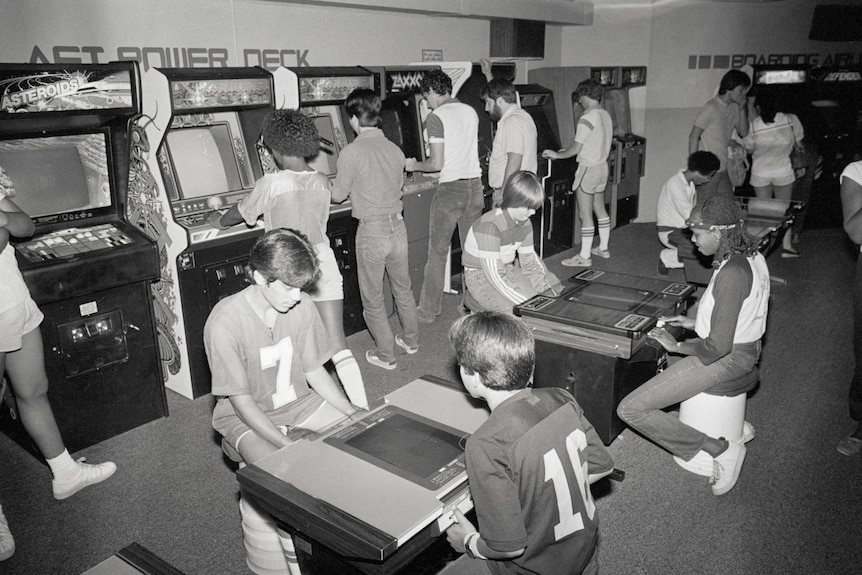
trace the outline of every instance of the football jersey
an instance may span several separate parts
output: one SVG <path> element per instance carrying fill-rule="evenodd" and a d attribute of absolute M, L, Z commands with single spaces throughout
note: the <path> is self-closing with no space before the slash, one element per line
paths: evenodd
<path fill-rule="evenodd" d="M 598 519 L 587 475 L 611 470 L 614 462 L 580 407 L 566 390 L 557 388 L 527 388 L 501 403 L 492 413 L 490 418 L 469 439 L 466 446 L 467 470 L 482 538 L 490 548 L 503 552 L 526 548 L 522 555 L 510 561 L 488 561 L 491 571 L 498 574 L 529 573 L 580 574 L 593 553 L 597 538 Z"/>

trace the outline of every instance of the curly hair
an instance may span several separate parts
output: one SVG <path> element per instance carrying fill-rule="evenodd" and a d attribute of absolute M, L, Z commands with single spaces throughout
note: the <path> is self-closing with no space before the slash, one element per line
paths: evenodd
<path fill-rule="evenodd" d="M 301 158 L 310 158 L 318 154 L 320 148 L 318 131 L 312 119 L 297 110 L 281 109 L 272 111 L 264 120 L 262 133 L 263 143 L 272 151 L 283 155 Z"/>
<path fill-rule="evenodd" d="M 718 268 L 723 261 L 736 254 L 751 256 L 757 254 L 759 241 L 749 233 L 744 221 L 744 214 L 742 210 L 733 198 L 721 196 L 713 196 L 705 201 L 700 211 L 698 227 L 718 230 L 721 235 L 719 246 L 713 258 L 713 267 Z M 697 221 L 697 214 L 692 213 L 691 221 Z"/>
<path fill-rule="evenodd" d="M 423 94 L 433 91 L 437 95 L 441 96 L 452 93 L 453 85 L 450 76 L 441 70 L 429 70 L 420 81 L 420 89 Z"/>
<path fill-rule="evenodd" d="M 576 89 L 577 97 L 586 96 L 599 102 L 603 101 L 603 96 L 604 88 L 600 83 L 592 79 L 588 79 L 579 83 Z"/>

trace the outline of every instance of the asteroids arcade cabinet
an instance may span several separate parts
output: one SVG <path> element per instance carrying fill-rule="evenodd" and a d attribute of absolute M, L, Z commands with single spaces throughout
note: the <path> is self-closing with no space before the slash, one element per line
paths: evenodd
<path fill-rule="evenodd" d="M 46 316 L 41 326 L 51 405 L 65 443 L 71 453 L 166 415 L 167 405 L 159 370 L 150 283 L 158 277 L 158 258 L 155 243 L 125 220 L 132 122 L 140 113 L 140 79 L 136 62 L 120 62 L 100 65 L 50 65 L 0 64 L 0 162 L 18 190 L 13 201 L 33 219 L 37 230 L 32 238 L 14 242 L 19 266 L 33 298 Z M 10 395 L 0 414 L 0 427 L 30 451 L 38 453 L 17 419 L 17 410 Z"/>
<path fill-rule="evenodd" d="M 142 227 L 159 244 L 160 280 L 153 289 L 164 385 L 186 397 L 196 398 L 211 392 L 211 378 L 203 342 L 203 327 L 211 309 L 221 299 L 246 287 L 244 267 L 251 247 L 263 233 L 263 222 L 251 228 L 241 224 L 222 231 L 207 224 L 206 215 L 215 209 L 226 209 L 248 195 L 264 172 L 256 146 L 265 116 L 274 108 L 273 75 L 261 68 L 152 68 L 145 75 L 143 85 L 143 112 L 132 153 L 138 169 L 129 187 L 136 192 L 137 203 L 130 207 L 130 220 Z"/>

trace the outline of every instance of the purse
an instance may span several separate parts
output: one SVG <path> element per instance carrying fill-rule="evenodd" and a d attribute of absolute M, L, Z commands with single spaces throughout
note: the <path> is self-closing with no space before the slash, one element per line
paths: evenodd
<path fill-rule="evenodd" d="M 794 144 L 789 156 L 791 164 L 797 180 L 805 175 L 808 163 L 808 159 L 804 144 L 797 141 L 792 131 L 792 123 L 787 123 L 791 128 L 791 132 L 793 135 L 793 140 Z"/>
<path fill-rule="evenodd" d="M 728 176 L 733 187 L 738 187 L 744 184 L 749 167 L 749 164 L 746 150 L 741 146 L 734 143 L 728 147 L 728 154 L 726 168 Z"/>

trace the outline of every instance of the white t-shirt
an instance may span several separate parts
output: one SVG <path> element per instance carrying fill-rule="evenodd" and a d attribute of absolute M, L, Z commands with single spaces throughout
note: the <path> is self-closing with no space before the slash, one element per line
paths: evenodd
<path fill-rule="evenodd" d="M 665 227 L 681 229 L 686 227 L 686 221 L 696 203 L 697 197 L 695 184 L 687 180 L 684 175 L 685 170 L 681 170 L 668 180 L 662 188 L 658 199 L 656 224 L 660 228 Z"/>
<path fill-rule="evenodd" d="M 772 123 L 765 123 L 761 117 L 755 118 L 750 125 L 749 134 L 742 140 L 746 148 L 753 153 L 752 175 L 763 177 L 778 177 L 784 175 L 793 170 L 789 156 L 796 142 L 800 142 L 804 137 L 804 131 L 801 123 L 795 114 L 786 114 L 778 112 Z"/>

